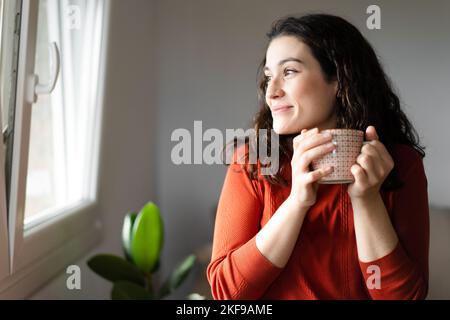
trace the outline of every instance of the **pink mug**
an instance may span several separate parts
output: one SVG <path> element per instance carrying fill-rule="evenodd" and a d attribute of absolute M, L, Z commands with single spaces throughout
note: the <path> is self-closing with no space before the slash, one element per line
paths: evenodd
<path fill-rule="evenodd" d="M 336 149 L 332 152 L 319 159 L 313 161 L 312 166 L 314 170 L 330 166 L 334 166 L 334 171 L 330 174 L 318 181 L 320 184 L 342 184 L 354 182 L 354 178 L 350 170 L 353 164 L 354 165 L 364 143 L 364 132 L 360 130 L 348 129 L 329 129 L 321 131 L 322 133 L 329 132 L 332 136 L 332 142 L 336 145 Z"/>

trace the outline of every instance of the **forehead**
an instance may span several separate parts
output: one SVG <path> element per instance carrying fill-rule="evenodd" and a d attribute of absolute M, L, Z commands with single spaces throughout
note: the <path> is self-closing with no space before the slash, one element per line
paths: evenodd
<path fill-rule="evenodd" d="M 288 57 L 295 57 L 304 60 L 311 55 L 309 47 L 303 42 L 297 38 L 293 36 L 281 36 L 272 40 L 267 50 L 266 55 L 266 65 L 270 67 L 276 65 L 280 61 Z"/>

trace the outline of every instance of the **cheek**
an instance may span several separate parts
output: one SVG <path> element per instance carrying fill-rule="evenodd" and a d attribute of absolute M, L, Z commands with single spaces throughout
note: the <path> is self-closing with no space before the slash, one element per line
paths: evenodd
<path fill-rule="evenodd" d="M 311 89 L 309 84 L 303 81 L 298 80 L 292 82 L 287 85 L 286 90 L 288 92 L 289 92 L 291 97 L 297 100 L 300 98 L 305 97 Z"/>
<path fill-rule="evenodd" d="M 296 96 L 300 97 L 305 96 L 314 96 L 317 92 L 321 91 L 321 84 L 318 80 L 315 75 L 307 72 L 302 73 L 291 82 L 287 84 L 289 84 L 291 93 Z"/>
<path fill-rule="evenodd" d="M 294 99 L 299 103 L 308 104 L 314 104 L 325 108 L 334 106 L 335 102 L 335 98 L 334 87 L 324 82 L 320 79 L 309 78 L 302 81 L 298 81 L 292 91 Z"/>
<path fill-rule="evenodd" d="M 314 85 L 313 83 L 304 81 L 298 81 L 295 83 L 293 83 L 289 90 L 294 101 L 299 105 L 303 105 L 313 103 L 316 99 L 316 97 L 314 97 L 318 94 L 316 93 L 317 89 Z"/>

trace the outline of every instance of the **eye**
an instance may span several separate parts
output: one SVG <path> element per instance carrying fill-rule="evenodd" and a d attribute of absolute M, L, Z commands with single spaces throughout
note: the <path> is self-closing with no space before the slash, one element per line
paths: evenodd
<path fill-rule="evenodd" d="M 272 79 L 272 76 L 266 75 L 264 75 L 264 79 L 263 82 L 265 87 L 267 88 L 271 79 Z"/>
<path fill-rule="evenodd" d="M 298 72 L 298 71 L 294 69 L 289 68 L 284 70 L 284 75 L 286 76 L 294 74 Z"/>

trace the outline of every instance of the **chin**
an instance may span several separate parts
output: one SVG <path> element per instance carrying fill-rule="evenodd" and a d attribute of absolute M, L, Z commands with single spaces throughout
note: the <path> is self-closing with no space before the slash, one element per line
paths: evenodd
<path fill-rule="evenodd" d="M 300 133 L 301 130 L 297 130 L 296 128 L 282 127 L 280 127 L 274 126 L 273 129 L 276 134 L 281 135 L 288 135 L 298 133 Z"/>

